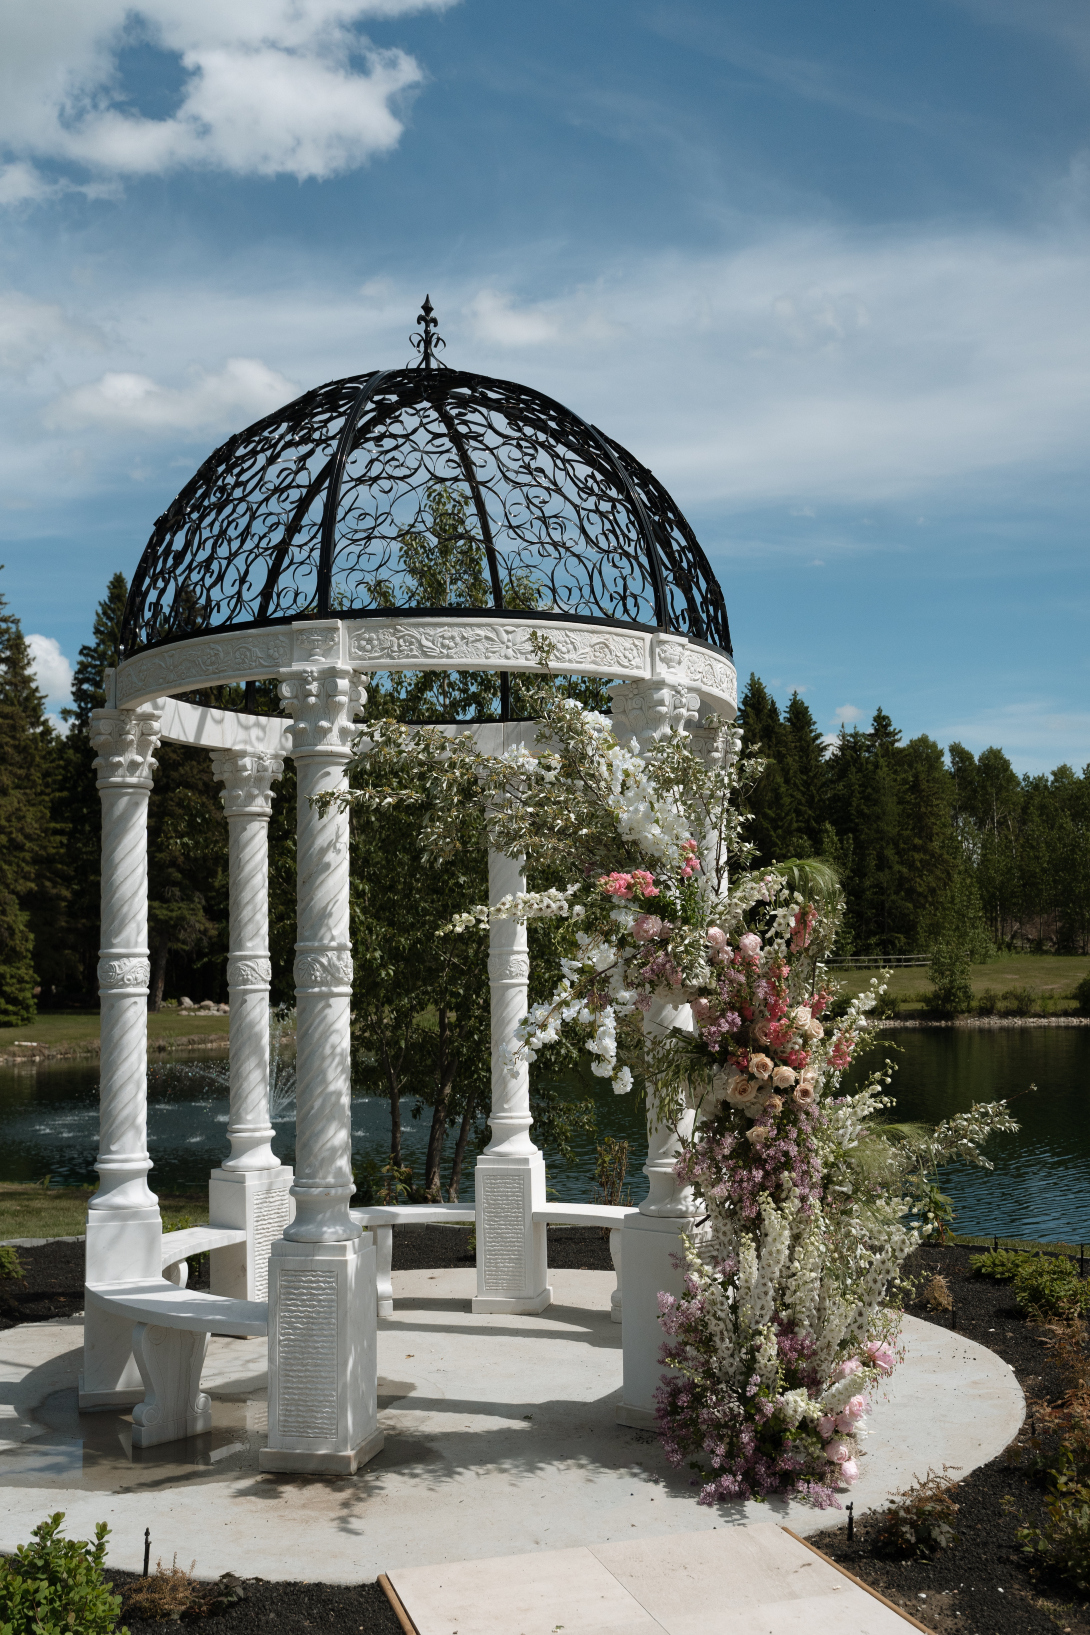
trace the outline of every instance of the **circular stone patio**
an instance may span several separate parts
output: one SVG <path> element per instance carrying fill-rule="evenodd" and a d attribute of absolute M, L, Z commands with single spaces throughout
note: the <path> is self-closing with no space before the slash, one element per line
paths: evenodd
<path fill-rule="evenodd" d="M 840 1514 L 779 1502 L 708 1509 L 697 1505 L 687 1472 L 669 1467 L 653 1434 L 619 1427 L 613 1415 L 621 1394 L 621 1328 L 610 1321 L 611 1273 L 553 1270 L 554 1303 L 537 1317 L 470 1314 L 476 1274 L 469 1270 L 394 1273 L 395 1315 L 379 1323 L 379 1407 L 386 1448 L 353 1479 L 267 1475 L 257 1469 L 266 1420 L 266 1341 L 212 1338 L 202 1382 L 214 1404 L 213 1430 L 192 1442 L 133 1452 L 129 1417 L 111 1412 L 78 1415 L 75 1390 L 83 1337 L 81 1321 L 19 1326 L 0 1335 L 0 1550 L 11 1551 L 41 1517 L 63 1509 L 69 1534 L 86 1538 L 98 1519 L 109 1522 L 111 1565 L 139 1571 L 145 1526 L 151 1529 L 153 1559 L 192 1561 L 203 1579 L 230 1570 L 246 1576 L 354 1583 L 395 1568 L 701 1531 L 739 1522 L 781 1522 L 803 1535 L 838 1522 Z M 992 1352 L 935 1325 L 906 1317 L 902 1338 L 907 1356 L 876 1405 L 861 1478 L 851 1494 L 858 1512 L 881 1506 L 888 1494 L 944 1464 L 966 1472 L 1000 1454 L 1023 1423 L 1024 1398 L 1012 1370 Z"/>

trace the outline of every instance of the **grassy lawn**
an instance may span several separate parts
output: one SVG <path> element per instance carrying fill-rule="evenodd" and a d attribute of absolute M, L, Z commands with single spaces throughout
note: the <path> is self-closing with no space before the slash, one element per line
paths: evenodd
<path fill-rule="evenodd" d="M 8 1028 L 0 1028 L 0 1053 L 36 1044 L 49 1049 L 87 1050 L 97 1047 L 100 1030 L 100 1015 L 96 1012 L 43 1012 L 35 1021 Z M 226 1042 L 229 1030 L 229 1017 L 219 1014 L 165 1009 L 148 1015 L 148 1043 L 198 1037 Z"/>
<path fill-rule="evenodd" d="M 1072 995 L 1075 985 L 1090 972 L 1090 956 L 1071 956 L 1020 954 L 1004 954 L 984 964 L 975 965 L 970 969 L 974 997 L 990 990 L 1000 994 L 1011 988 L 1025 988 L 1032 991 L 1037 1001 L 1047 1001 L 1049 1014 L 1075 1013 L 1076 1008 Z M 888 992 L 899 1001 L 898 1014 L 908 1016 L 923 1014 L 929 1003 L 930 987 L 925 966 L 893 971 L 887 979 Z M 838 971 L 834 973 L 846 992 L 854 995 L 867 987 L 877 970 L 863 971 Z"/>
<path fill-rule="evenodd" d="M 0 1241 L 21 1237 L 65 1237 L 82 1235 L 85 1230 L 87 1201 L 92 1194 L 91 1188 L 51 1188 L 45 1191 L 39 1185 L 19 1183 L 0 1183 Z M 197 1193 L 190 1197 L 160 1195 L 160 1207 L 166 1224 L 179 1215 L 188 1216 L 194 1225 L 207 1223 L 207 1194 Z"/>

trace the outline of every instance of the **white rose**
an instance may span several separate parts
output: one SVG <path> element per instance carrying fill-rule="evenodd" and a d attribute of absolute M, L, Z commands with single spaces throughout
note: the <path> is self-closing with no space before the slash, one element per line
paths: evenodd
<path fill-rule="evenodd" d="M 821 1023 L 815 1019 L 811 1019 L 805 1031 L 808 1039 L 815 1041 L 824 1036 L 824 1029 Z"/>
<path fill-rule="evenodd" d="M 772 1083 L 777 1090 L 790 1088 L 796 1083 L 796 1072 L 788 1066 L 782 1065 L 776 1068 L 772 1075 Z"/>
<path fill-rule="evenodd" d="M 806 1006 L 800 1006 L 795 1010 L 793 1019 L 796 1026 L 801 1029 L 807 1028 L 811 1021 L 812 1017 L 812 1013 L 810 1008 Z"/>

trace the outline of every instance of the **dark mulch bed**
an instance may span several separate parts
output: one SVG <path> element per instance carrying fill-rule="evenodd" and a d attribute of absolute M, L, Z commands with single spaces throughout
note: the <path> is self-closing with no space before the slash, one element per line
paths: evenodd
<path fill-rule="evenodd" d="M 54 1321 L 72 1316 L 82 1311 L 84 1304 L 84 1243 L 54 1241 L 34 1248 L 20 1248 L 16 1250 L 24 1271 L 23 1278 L 0 1278 L 0 1331 L 21 1323 Z"/>
<path fill-rule="evenodd" d="M 240 1597 L 205 1616 L 183 1617 L 183 1623 L 205 1635 L 286 1635 L 319 1628 L 326 1635 L 402 1635 L 402 1627 L 379 1583 L 373 1582 L 345 1587 L 319 1583 L 249 1580 L 237 1580 L 227 1594 Z M 159 1635 L 178 1624 L 162 1620 L 147 1621 L 133 1617 L 123 1605 L 120 1623 L 134 1635 Z M 115 1592 L 124 1596 L 128 1587 L 139 1582 L 132 1574 L 109 1572 Z"/>
<path fill-rule="evenodd" d="M 473 1229 L 469 1227 L 425 1226 L 394 1227 L 392 1266 L 395 1271 L 423 1269 L 430 1270 L 475 1266 L 475 1255 L 471 1247 Z M 597 1227 L 550 1227 L 548 1231 L 548 1266 L 558 1269 L 614 1270 L 609 1250 L 608 1233 Z"/>
<path fill-rule="evenodd" d="M 854 1541 L 848 1544 L 846 1521 L 810 1540 L 822 1551 L 931 1629 L 965 1635 L 1090 1635 L 1090 1605 L 1071 1591 L 1033 1576 L 1015 1538 L 1018 1527 L 1044 1520 L 1045 1491 L 1034 1467 L 1036 1455 L 1052 1451 L 1037 1422 L 1028 1422 L 1008 1452 L 961 1479 L 955 1497 L 960 1509 L 954 1523 L 959 1540 L 929 1562 L 885 1560 L 875 1549 L 876 1519 L 857 1520 Z M 958 1332 L 998 1353 L 1012 1365 L 1029 1401 L 1057 1398 L 1064 1384 L 1050 1357 L 1048 1332 L 1025 1321 L 1015 1306 L 1011 1285 L 972 1275 L 973 1263 L 982 1250 L 934 1246 L 919 1249 L 906 1266 L 919 1288 L 938 1270 L 947 1280 L 955 1302 L 954 1320 Z M 917 1301 L 908 1307 L 911 1314 L 950 1328 L 951 1315 L 932 1313 Z"/>

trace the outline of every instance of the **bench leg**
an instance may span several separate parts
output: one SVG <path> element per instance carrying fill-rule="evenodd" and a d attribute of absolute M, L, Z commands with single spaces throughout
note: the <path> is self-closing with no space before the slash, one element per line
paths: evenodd
<path fill-rule="evenodd" d="M 393 1228 L 380 1226 L 374 1229 L 376 1246 L 376 1267 L 377 1311 L 379 1317 L 390 1317 L 393 1313 L 392 1264 L 392 1250 Z"/>
<path fill-rule="evenodd" d="M 619 1227 L 610 1230 L 609 1243 L 611 1256 L 617 1276 L 617 1285 L 611 1293 L 611 1322 L 622 1323 L 622 1231 Z"/>
<path fill-rule="evenodd" d="M 133 1351 L 145 1388 L 144 1400 L 133 1409 L 133 1446 L 144 1448 L 193 1436 L 208 1430 L 211 1425 L 211 1399 L 200 1391 L 200 1381 L 209 1335 L 141 1323 L 134 1326 L 132 1336 Z"/>
<path fill-rule="evenodd" d="M 181 1288 L 186 1287 L 188 1279 L 188 1261 L 182 1260 L 163 1267 L 163 1278 Z"/>

